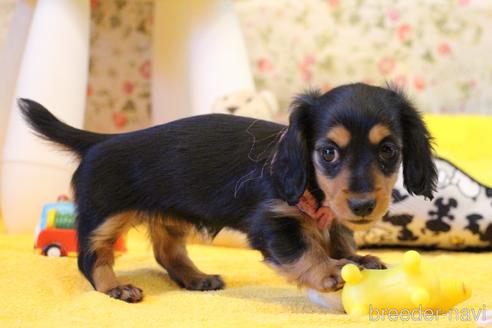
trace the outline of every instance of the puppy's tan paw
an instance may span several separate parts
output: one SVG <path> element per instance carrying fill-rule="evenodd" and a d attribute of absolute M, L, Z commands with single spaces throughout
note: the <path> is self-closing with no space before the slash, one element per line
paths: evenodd
<path fill-rule="evenodd" d="M 344 286 L 344 282 L 341 276 L 341 270 L 343 266 L 349 263 L 354 263 L 349 260 L 345 259 L 336 260 L 332 259 L 320 264 L 310 270 L 303 278 L 308 286 L 322 292 L 335 291 L 340 289 Z"/>
<path fill-rule="evenodd" d="M 354 255 L 348 258 L 348 259 L 354 262 L 364 269 L 387 269 L 387 267 L 378 257 L 370 255 L 360 256 L 362 255 Z"/>
<path fill-rule="evenodd" d="M 143 290 L 130 284 L 126 284 L 128 285 L 121 285 L 111 289 L 110 290 L 106 292 L 106 294 L 113 298 L 121 300 L 130 303 L 135 303 L 140 302 L 143 298 Z"/>

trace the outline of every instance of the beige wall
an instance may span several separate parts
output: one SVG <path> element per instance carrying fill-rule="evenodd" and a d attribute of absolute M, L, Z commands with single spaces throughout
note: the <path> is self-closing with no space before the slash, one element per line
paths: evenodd
<path fill-rule="evenodd" d="M 1 0 L 0 3 L 0 54 L 3 49 L 5 39 L 7 31 L 12 15 L 13 9 L 15 5 L 16 0 Z"/>

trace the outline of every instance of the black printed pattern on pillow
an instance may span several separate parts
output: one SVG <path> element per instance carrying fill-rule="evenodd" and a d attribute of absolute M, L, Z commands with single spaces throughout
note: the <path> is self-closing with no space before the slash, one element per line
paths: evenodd
<path fill-rule="evenodd" d="M 485 188 L 486 192 L 486 195 L 487 197 L 492 199 L 492 188 Z M 492 201 L 491 204 L 492 206 Z"/>
<path fill-rule="evenodd" d="M 409 194 L 405 194 L 401 193 L 398 189 L 393 189 L 392 194 L 392 202 L 394 203 L 398 203 L 403 201 L 410 196 Z"/>
<path fill-rule="evenodd" d="M 414 217 L 411 215 L 405 214 L 400 215 L 396 215 L 392 216 L 387 214 L 383 219 L 384 222 L 388 222 L 395 226 L 402 227 L 397 236 L 398 240 L 403 241 L 414 241 L 418 239 L 418 237 L 414 235 L 412 231 L 408 229 L 408 226 L 412 221 Z"/>
<path fill-rule="evenodd" d="M 492 224 L 489 224 L 485 230 L 485 232 L 484 233 L 480 233 L 480 240 L 484 241 L 489 243 L 489 245 L 492 245 Z"/>
<path fill-rule="evenodd" d="M 432 210 L 428 212 L 430 218 L 433 218 L 426 222 L 426 228 L 430 230 L 437 234 L 442 232 L 446 232 L 451 230 L 451 225 L 445 221 L 445 219 L 453 221 L 455 216 L 451 214 L 451 209 L 457 208 L 458 204 L 454 198 L 450 198 L 445 201 L 444 198 L 437 198 L 434 202 L 437 210 Z"/>
<path fill-rule="evenodd" d="M 479 227 L 478 221 L 483 219 L 483 216 L 479 214 L 471 214 L 466 217 L 469 223 L 468 224 L 465 228 L 471 232 L 475 235 L 480 235 L 480 225 Z"/>
<path fill-rule="evenodd" d="M 470 231 L 479 237 L 481 241 L 487 242 L 492 245 L 492 223 L 489 223 L 484 231 L 480 231 L 480 226 L 477 221 L 484 219 L 483 215 L 477 214 L 471 214 L 466 217 L 469 223 L 465 228 L 466 229 Z"/>
<path fill-rule="evenodd" d="M 403 185 L 401 174 L 392 194 L 392 204 L 387 215 L 369 230 L 355 232 L 356 243 L 363 246 L 391 246 L 396 245 L 400 246 L 417 247 L 421 246 L 448 249 L 484 248 L 492 250 L 492 188 L 482 185 L 447 161 L 437 158 L 435 162 L 439 173 L 439 179 L 434 201 L 427 201 L 422 197 L 409 195 Z"/>

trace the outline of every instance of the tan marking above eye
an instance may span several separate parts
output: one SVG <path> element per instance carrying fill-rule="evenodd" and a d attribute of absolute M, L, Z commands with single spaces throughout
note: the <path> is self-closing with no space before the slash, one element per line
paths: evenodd
<path fill-rule="evenodd" d="M 377 124 L 373 126 L 369 132 L 368 137 L 370 142 L 375 145 L 379 144 L 383 139 L 391 134 L 390 130 L 385 126 L 381 124 Z"/>
<path fill-rule="evenodd" d="M 329 139 L 336 143 L 339 147 L 346 147 L 349 143 L 351 139 L 351 133 L 344 127 L 340 125 L 338 125 L 330 129 L 326 136 Z"/>

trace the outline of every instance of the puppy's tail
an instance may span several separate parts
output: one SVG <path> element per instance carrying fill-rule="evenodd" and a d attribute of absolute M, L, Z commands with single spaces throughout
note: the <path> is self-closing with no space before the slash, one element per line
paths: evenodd
<path fill-rule="evenodd" d="M 18 104 L 23 116 L 26 121 L 39 137 L 58 144 L 66 149 L 75 153 L 81 159 L 88 149 L 94 145 L 111 137 L 113 135 L 107 134 L 102 134 L 89 132 L 72 127 L 62 122 L 58 119 L 44 107 L 40 104 L 32 100 L 26 99 L 18 99 Z"/>

